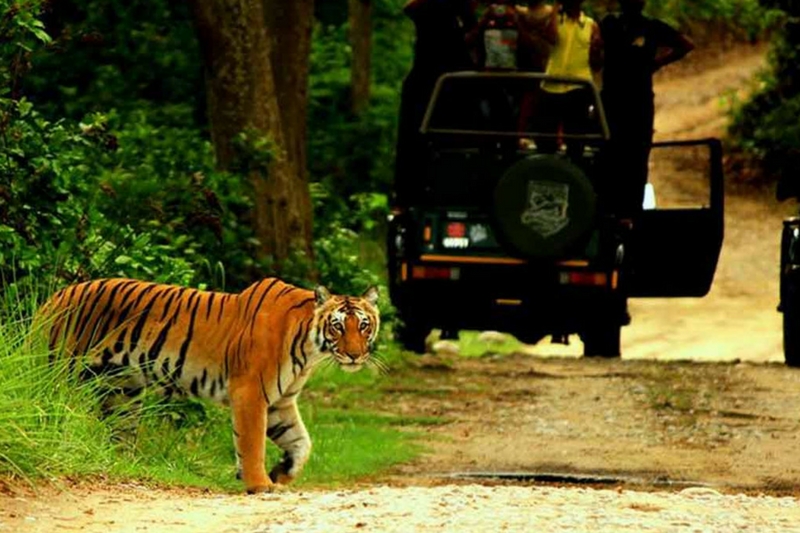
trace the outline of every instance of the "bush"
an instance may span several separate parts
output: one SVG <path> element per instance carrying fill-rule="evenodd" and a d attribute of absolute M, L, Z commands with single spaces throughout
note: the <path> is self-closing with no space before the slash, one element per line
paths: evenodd
<path fill-rule="evenodd" d="M 761 171 L 771 178 L 778 180 L 778 197 L 783 198 L 800 195 L 800 182 L 795 175 L 800 161 L 800 126 L 796 120 L 800 105 L 800 23 L 796 17 L 800 14 L 800 8 L 786 2 L 763 2 L 772 7 L 782 7 L 788 16 L 780 32 L 774 37 L 770 57 L 770 69 L 760 75 L 760 87 L 750 100 L 734 109 L 731 129 L 733 145 L 758 163 Z"/>
<path fill-rule="evenodd" d="M 647 3 L 647 13 L 683 29 L 700 34 L 711 33 L 711 38 L 719 38 L 720 33 L 727 33 L 737 37 L 752 40 L 758 38 L 775 26 L 780 15 L 778 11 L 761 5 L 758 0 L 662 0 L 656 1 L 652 0 Z"/>
<path fill-rule="evenodd" d="M 83 124 L 79 128 L 63 122 L 51 123 L 34 111 L 26 100 L 8 103 L 4 110 L 8 125 L 1 131 L 6 139 L 6 157 L 0 160 L 0 231 L 4 244 L 0 252 L 0 269 L 19 278 L 32 274 L 43 279 L 58 279 L 68 282 L 109 275 L 125 275 L 135 277 L 149 277 L 163 281 L 186 283 L 194 276 L 194 269 L 184 257 L 170 254 L 163 243 L 127 224 L 119 224 L 109 213 L 119 212 L 119 206 L 103 209 L 102 197 L 110 191 L 101 187 L 93 163 L 117 143 L 106 133 L 103 123 Z"/>

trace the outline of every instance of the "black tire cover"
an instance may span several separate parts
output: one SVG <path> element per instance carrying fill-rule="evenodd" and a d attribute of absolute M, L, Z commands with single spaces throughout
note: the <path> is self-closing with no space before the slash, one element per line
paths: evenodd
<path fill-rule="evenodd" d="M 493 206 L 499 237 L 522 256 L 530 258 L 551 258 L 560 256 L 592 227 L 594 222 L 596 198 L 592 185 L 581 169 L 566 159 L 553 155 L 537 155 L 519 161 L 507 169 L 494 190 Z"/>

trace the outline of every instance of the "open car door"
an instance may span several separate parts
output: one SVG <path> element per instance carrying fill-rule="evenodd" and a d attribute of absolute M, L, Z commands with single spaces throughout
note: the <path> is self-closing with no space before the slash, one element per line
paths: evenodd
<path fill-rule="evenodd" d="M 654 143 L 651 155 L 650 183 L 654 185 L 657 207 L 645 209 L 634 227 L 628 252 L 630 263 L 628 294 L 634 297 L 699 297 L 707 294 L 713 280 L 723 240 L 724 226 L 724 199 L 721 142 L 717 139 L 665 142 Z"/>

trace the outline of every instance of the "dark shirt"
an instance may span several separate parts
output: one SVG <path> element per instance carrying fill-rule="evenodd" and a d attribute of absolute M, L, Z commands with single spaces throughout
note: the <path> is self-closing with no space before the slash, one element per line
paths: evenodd
<path fill-rule="evenodd" d="M 601 29 L 605 53 L 605 63 L 603 77 L 603 91 L 609 97 L 626 100 L 633 99 L 643 102 L 652 101 L 653 95 L 652 77 L 655 70 L 655 60 L 658 49 L 665 47 L 673 48 L 681 45 L 681 34 L 664 22 L 642 16 L 610 15 L 602 20 Z"/>
<path fill-rule="evenodd" d="M 476 22 L 469 11 L 460 5 L 467 3 L 450 0 L 428 0 L 408 14 L 416 25 L 416 36 L 414 60 L 414 69 L 418 69 L 430 75 L 437 76 L 445 72 L 470 69 L 472 65 L 468 47 L 465 38 L 466 33 Z"/>

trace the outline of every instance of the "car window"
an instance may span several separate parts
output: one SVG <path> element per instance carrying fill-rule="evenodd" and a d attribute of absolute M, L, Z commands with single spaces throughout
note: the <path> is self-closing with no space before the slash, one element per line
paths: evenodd
<path fill-rule="evenodd" d="M 430 102 L 422 129 L 424 133 L 474 134 L 527 137 L 577 137 L 602 139 L 607 138 L 607 128 L 597 91 L 589 81 L 548 77 L 542 74 L 526 73 L 452 73 L 440 78 Z"/>

